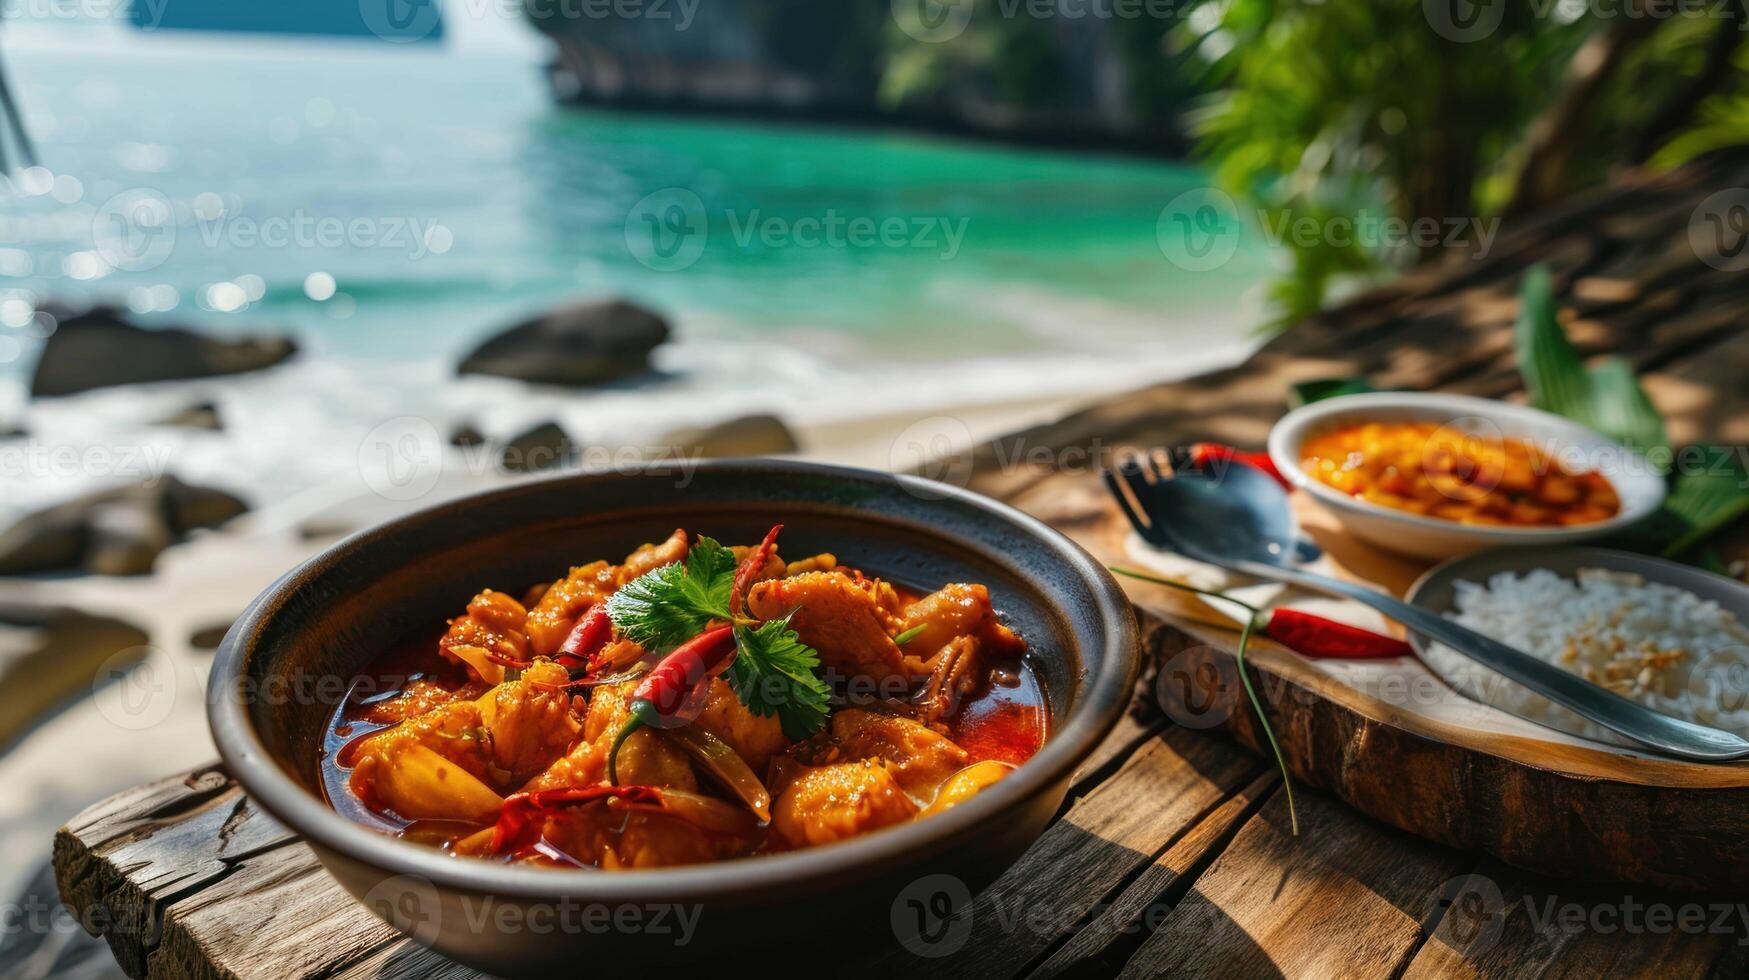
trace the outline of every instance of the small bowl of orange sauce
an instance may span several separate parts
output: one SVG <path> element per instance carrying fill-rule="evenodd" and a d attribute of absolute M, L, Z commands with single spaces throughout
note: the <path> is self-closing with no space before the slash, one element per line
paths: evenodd
<path fill-rule="evenodd" d="M 1573 421 L 1527 407 L 1472 397 L 1406 393 L 1376 393 L 1329 399 L 1290 412 L 1271 430 L 1270 456 L 1282 474 L 1332 512 L 1352 534 L 1388 550 L 1419 557 L 1444 558 L 1488 547 L 1567 543 L 1608 535 L 1653 513 L 1665 497 L 1665 479 L 1642 456 Z"/>

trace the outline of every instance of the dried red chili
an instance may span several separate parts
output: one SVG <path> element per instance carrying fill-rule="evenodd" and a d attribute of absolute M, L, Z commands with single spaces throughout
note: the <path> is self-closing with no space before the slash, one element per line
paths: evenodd
<path fill-rule="evenodd" d="M 640 786 L 598 786 L 549 790 L 515 794 L 505 800 L 494 831 L 490 849 L 497 854 L 520 852 L 538 843 L 545 820 L 563 810 L 615 798 L 634 804 L 661 805 L 662 794 L 656 787 Z"/>
<path fill-rule="evenodd" d="M 605 603 L 596 603 L 576 623 L 559 648 L 556 661 L 569 670 L 593 669 L 595 660 L 611 638 L 612 624 Z"/>
<path fill-rule="evenodd" d="M 730 594 L 729 609 L 732 615 L 739 616 L 743 613 L 745 592 L 751 587 L 754 578 L 764 566 L 773 552 L 776 538 L 785 525 L 776 524 L 769 530 L 759 546 L 751 551 L 738 568 L 734 578 Z"/>
<path fill-rule="evenodd" d="M 1287 489 L 1292 489 L 1291 484 L 1281 474 L 1268 454 L 1263 452 L 1245 452 L 1223 444 L 1207 442 L 1192 444 L 1188 452 L 1186 460 L 1191 468 L 1208 469 L 1212 464 L 1236 462 L 1252 466 L 1266 473 Z"/>

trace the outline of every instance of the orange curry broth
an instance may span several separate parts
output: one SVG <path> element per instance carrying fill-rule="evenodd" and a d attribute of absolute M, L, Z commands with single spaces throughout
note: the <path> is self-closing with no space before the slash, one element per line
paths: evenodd
<path fill-rule="evenodd" d="M 321 766 L 323 794 L 332 808 L 356 822 L 415 841 L 442 848 L 482 828 L 474 825 L 447 821 L 407 821 L 360 795 L 352 777 L 360 746 L 371 736 L 389 728 L 400 719 L 400 698 L 425 694 L 438 701 L 478 697 L 488 689 L 483 683 L 469 680 L 465 668 L 444 659 L 438 652 L 438 633 L 400 644 L 376 660 L 371 670 L 354 681 L 353 693 L 332 713 L 325 732 Z M 1048 697 L 1034 671 L 1024 662 L 993 667 L 987 684 L 976 697 L 964 702 L 949 723 L 948 737 L 966 751 L 972 763 L 990 760 L 1018 765 L 1034 756 L 1048 736 Z M 551 852 L 546 863 L 565 865 L 577 863 Z M 771 850 L 776 841 L 766 840 L 753 853 Z"/>
<path fill-rule="evenodd" d="M 1585 524 L 1608 520 L 1620 511 L 1619 500 L 1610 482 L 1598 472 L 1569 470 L 1550 454 L 1522 439 L 1478 437 L 1435 423 L 1363 423 L 1340 428 L 1310 438 L 1301 446 L 1301 465 L 1308 475 L 1353 497 L 1397 510 L 1466 524 L 1533 527 Z"/>

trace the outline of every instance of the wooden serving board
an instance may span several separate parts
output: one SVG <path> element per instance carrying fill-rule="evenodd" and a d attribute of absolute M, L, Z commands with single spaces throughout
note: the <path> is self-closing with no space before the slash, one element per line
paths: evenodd
<path fill-rule="evenodd" d="M 1690 890 L 1742 892 L 1749 887 L 1749 763 L 1701 764 L 1653 756 L 1556 732 L 1469 700 L 1453 691 L 1418 661 L 1311 661 L 1265 639 L 1255 639 L 1248 658 L 1252 680 L 1295 779 L 1328 790 L 1367 814 L 1433 841 L 1488 853 L 1516 866 L 1573 881 L 1641 884 Z M 1236 670 L 1237 630 L 1191 595 L 1128 578 L 1123 582 L 1141 614 L 1174 639 L 1151 668 L 1151 691 L 1180 727 L 1223 730 L 1260 755 L 1270 753 Z M 1150 551 L 1098 488 L 1082 487 L 1063 504 L 1078 499 L 1088 510 L 1079 521 L 1052 520 L 1108 564 L 1205 575 L 1219 588 L 1222 572 Z M 1400 596 L 1430 563 L 1393 556 L 1352 540 L 1301 495 L 1295 495 L 1302 529 L 1326 551 L 1324 571 L 1376 584 Z M 1297 601 L 1290 603 L 1373 628 L 1395 629 L 1356 603 L 1335 600 Z"/>

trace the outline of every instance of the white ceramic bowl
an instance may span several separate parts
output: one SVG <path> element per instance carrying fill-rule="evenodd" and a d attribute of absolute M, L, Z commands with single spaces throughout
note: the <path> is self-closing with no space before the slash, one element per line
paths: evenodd
<path fill-rule="evenodd" d="M 1289 412 L 1272 428 L 1268 443 L 1269 456 L 1283 475 L 1333 513 L 1352 534 L 1382 548 L 1417 557 L 1441 559 L 1492 547 L 1569 544 L 1610 535 L 1644 518 L 1660 507 L 1666 492 L 1664 479 L 1642 456 L 1573 421 L 1535 409 L 1476 397 L 1410 393 L 1370 393 L 1327 399 Z M 1462 432 L 1490 438 L 1514 438 L 1532 443 L 1571 469 L 1598 471 L 1611 483 L 1622 507 L 1614 518 L 1589 524 L 1553 527 L 1502 527 L 1467 525 L 1392 509 L 1355 498 L 1311 477 L 1300 467 L 1301 447 L 1306 440 L 1335 428 L 1363 422 L 1431 422 L 1448 425 Z"/>

